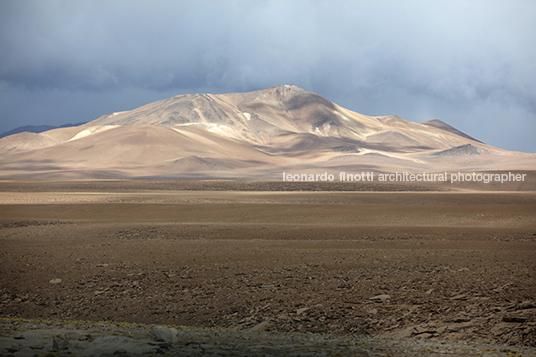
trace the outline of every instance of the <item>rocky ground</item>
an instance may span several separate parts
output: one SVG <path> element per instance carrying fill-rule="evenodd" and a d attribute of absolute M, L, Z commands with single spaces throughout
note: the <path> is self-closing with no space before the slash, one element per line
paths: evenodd
<path fill-rule="evenodd" d="M 3 356 L 31 357 L 36 356 L 79 356 L 83 357 L 104 356 L 211 356 L 336 356 L 428 356 L 500 356 L 511 357 L 536 356 L 536 348 L 517 346 L 507 346 L 484 344 L 444 342 L 432 339 L 424 340 L 341 336 L 307 333 L 272 333 L 253 331 L 238 331 L 222 329 L 204 329 L 175 326 L 160 326 L 125 323 L 70 321 L 18 320 L 1 319 L 0 324 L 0 350 Z"/>
<path fill-rule="evenodd" d="M 466 353 L 497 355 L 534 355 L 536 344 L 536 193 L 527 192 L 504 193 L 432 192 L 222 192 L 159 190 L 105 187 L 83 190 L 80 182 L 75 189 L 54 192 L 43 187 L 4 189 L 0 194 L 0 314 L 3 318 L 4 354 L 21 355 L 30 337 L 16 333 L 40 330 L 41 336 L 56 336 L 56 352 L 64 355 L 87 334 L 112 339 L 132 335 L 150 347 L 171 353 L 209 353 L 198 349 L 202 342 L 182 337 L 183 344 L 165 346 L 151 335 L 151 324 L 196 327 L 201 329 L 177 329 L 179 335 L 191 331 L 208 336 L 210 346 L 224 342 L 201 328 L 225 329 L 223 340 L 233 338 L 242 341 L 219 353 L 250 355 L 251 351 L 242 349 L 245 339 L 252 338 L 255 354 L 277 355 L 282 350 L 270 350 L 268 341 L 290 338 L 285 355 L 293 355 L 297 338 L 309 347 L 325 343 L 334 349 L 310 347 L 312 355 L 405 355 L 430 349 L 436 353 L 463 355 L 464 350 L 455 343 L 469 343 Z M 36 355 L 53 352 L 52 338 L 41 338 L 44 346 Z M 54 334 L 45 331 L 64 328 L 70 331 Z M 87 345 L 106 340 L 84 339 Z"/>

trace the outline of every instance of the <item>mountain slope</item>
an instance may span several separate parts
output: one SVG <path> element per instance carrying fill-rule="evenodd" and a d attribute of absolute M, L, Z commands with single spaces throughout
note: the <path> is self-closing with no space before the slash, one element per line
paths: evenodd
<path fill-rule="evenodd" d="M 38 134 L 21 133 L 0 139 L 0 168 L 4 177 L 17 176 L 29 177 L 36 175 L 86 177 L 95 172 L 109 172 L 111 176 L 121 173 L 121 177 L 188 177 L 195 172 L 198 177 L 265 178 L 285 170 L 339 169 L 354 170 L 365 168 L 377 171 L 432 171 L 472 169 L 492 169 L 536 167 L 535 155 L 509 152 L 488 146 L 444 123 L 436 120 L 419 124 L 410 122 L 396 116 L 371 117 L 348 110 L 316 94 L 292 85 L 280 85 L 269 89 L 245 93 L 215 94 L 185 94 L 148 104 L 133 110 L 106 115 L 81 126 L 52 130 Z M 468 144 L 472 150 L 464 150 L 465 155 L 450 155 L 450 149 L 457 153 Z"/>
<path fill-rule="evenodd" d="M 481 142 L 455 128 L 437 119 L 433 119 L 433 120 L 422 122 L 421 124 L 427 125 L 441 129 L 458 135 L 471 140 Z"/>

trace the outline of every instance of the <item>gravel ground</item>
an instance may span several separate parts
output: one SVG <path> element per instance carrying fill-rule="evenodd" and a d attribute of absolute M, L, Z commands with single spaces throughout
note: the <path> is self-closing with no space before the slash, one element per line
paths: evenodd
<path fill-rule="evenodd" d="M 1 356 L 116 355 L 138 353 L 180 355 L 335 355 L 406 356 L 423 354 L 533 356 L 536 343 L 536 194 L 532 192 L 324 192 L 217 191 L 175 190 L 172 182 L 155 190 L 153 182 L 84 183 L 78 182 L 49 184 L 37 181 L 26 186 L 13 182 L 0 184 L 0 313 L 3 329 Z M 166 330 L 152 328 L 170 324 L 191 327 Z M 72 321 L 109 321 L 80 323 Z"/>

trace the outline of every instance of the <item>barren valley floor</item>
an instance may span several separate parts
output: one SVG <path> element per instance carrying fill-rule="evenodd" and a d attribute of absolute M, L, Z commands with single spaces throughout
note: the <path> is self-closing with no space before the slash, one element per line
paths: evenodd
<path fill-rule="evenodd" d="M 236 191 L 181 190 L 181 185 L 155 190 L 154 183 L 138 181 L 134 187 L 129 183 L 38 182 L 7 182 L 0 182 L 0 317 L 129 322 L 290 332 L 315 332 L 355 336 L 383 336 L 536 346 L 536 192 L 270 192 L 268 182 L 266 190 Z"/>

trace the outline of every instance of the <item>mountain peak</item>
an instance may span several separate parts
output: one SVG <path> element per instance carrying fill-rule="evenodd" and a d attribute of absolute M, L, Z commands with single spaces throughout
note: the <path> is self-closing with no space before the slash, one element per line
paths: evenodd
<path fill-rule="evenodd" d="M 257 94 L 257 99 L 263 99 L 283 101 L 287 101 L 294 96 L 303 94 L 308 93 L 312 93 L 298 86 L 291 84 L 282 84 L 265 89 L 254 92 L 249 92 Z M 248 93 L 240 93 L 246 97 L 247 97 Z M 273 97 L 275 98 L 268 98 Z"/>
<path fill-rule="evenodd" d="M 306 90 L 296 85 L 292 84 L 282 84 L 275 86 L 268 89 L 269 90 L 273 88 L 276 88 L 289 90 L 297 92 L 306 92 Z"/>

